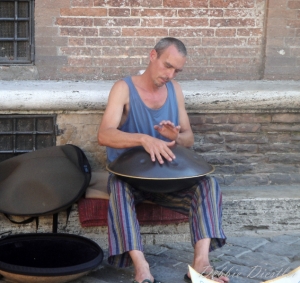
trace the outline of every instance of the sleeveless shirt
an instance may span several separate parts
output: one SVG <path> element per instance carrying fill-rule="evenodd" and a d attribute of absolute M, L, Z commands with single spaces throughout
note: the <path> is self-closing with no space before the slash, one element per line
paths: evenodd
<path fill-rule="evenodd" d="M 125 122 L 119 129 L 119 130 L 130 133 L 140 133 L 147 134 L 154 137 L 158 138 L 162 140 L 169 141 L 169 140 L 161 135 L 154 129 L 154 125 L 158 125 L 163 120 L 168 120 L 172 122 L 177 126 L 179 122 L 178 107 L 176 95 L 172 82 L 166 82 L 167 92 L 167 98 L 164 104 L 158 109 L 152 109 L 146 106 L 139 95 L 132 81 L 132 77 L 127 77 L 123 79 L 127 84 L 129 88 L 129 111 L 128 116 Z M 121 154 L 131 148 L 119 149 L 106 147 L 107 154 L 107 158 L 108 162 L 112 162 L 115 159 Z"/>

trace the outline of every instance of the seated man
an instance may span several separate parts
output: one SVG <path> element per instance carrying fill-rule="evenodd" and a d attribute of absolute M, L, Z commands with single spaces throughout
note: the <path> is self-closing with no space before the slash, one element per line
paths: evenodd
<path fill-rule="evenodd" d="M 108 162 L 112 162 L 116 158 L 124 151 L 136 146 L 143 146 L 153 162 L 157 161 L 162 164 L 164 159 L 171 161 L 176 158 L 171 149 L 175 143 L 190 148 L 194 142 L 194 138 L 185 107 L 183 94 L 179 84 L 174 79 L 177 73 L 181 72 L 186 61 L 187 52 L 183 43 L 177 39 L 168 37 L 160 40 L 151 52 L 149 65 L 143 74 L 125 78 L 115 83 L 111 90 L 105 112 L 99 128 L 98 137 L 99 144 L 107 147 L 107 154 Z M 136 204 L 145 200 L 149 200 L 160 205 L 176 210 L 189 216 L 191 240 L 195 250 L 192 266 L 198 272 L 208 274 L 207 276 L 217 282 L 229 282 L 228 278 L 224 276 L 213 277 L 208 255 L 209 251 L 224 245 L 226 238 L 221 226 L 221 193 L 217 181 L 211 177 L 204 177 L 195 185 L 191 188 L 171 193 L 147 193 L 131 186 L 114 175 L 110 175 L 108 182 L 108 190 L 110 194 L 108 217 L 109 249 L 109 263 L 119 267 L 126 267 L 133 263 L 135 270 L 135 278 L 134 283 L 160 283 L 153 278 L 148 264 L 144 256 L 139 226 L 136 216 L 135 209 Z M 192 282 L 188 273 L 184 275 L 185 282 Z"/>

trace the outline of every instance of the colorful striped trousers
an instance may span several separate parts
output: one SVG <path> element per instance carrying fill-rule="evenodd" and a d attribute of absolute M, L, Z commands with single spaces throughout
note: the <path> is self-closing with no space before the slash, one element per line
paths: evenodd
<path fill-rule="evenodd" d="M 140 232 L 140 227 L 136 216 L 135 205 L 145 200 L 147 200 L 162 206 L 176 211 L 189 216 L 189 222 L 191 237 L 191 241 L 193 246 L 200 240 L 204 238 L 211 238 L 210 250 L 223 246 L 226 238 L 222 228 L 222 195 L 217 181 L 212 177 L 202 177 L 197 184 L 190 188 L 175 192 L 169 193 L 150 193 L 135 189 L 127 183 L 121 180 L 114 175 L 110 175 L 108 182 L 108 191 L 110 195 L 108 214 L 108 227 L 109 255 L 108 262 L 117 267 L 126 267 L 132 264 L 128 251 L 135 250 L 143 251 L 143 247 Z"/>

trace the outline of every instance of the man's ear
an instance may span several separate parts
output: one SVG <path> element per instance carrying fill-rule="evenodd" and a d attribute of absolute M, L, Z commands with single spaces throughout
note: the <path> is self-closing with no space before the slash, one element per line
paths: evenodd
<path fill-rule="evenodd" d="M 150 52 L 150 61 L 152 61 L 156 59 L 157 57 L 157 53 L 155 49 L 152 49 Z"/>

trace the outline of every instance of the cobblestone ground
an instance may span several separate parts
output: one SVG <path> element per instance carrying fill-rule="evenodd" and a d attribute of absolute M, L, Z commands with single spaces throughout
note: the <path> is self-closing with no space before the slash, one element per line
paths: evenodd
<path fill-rule="evenodd" d="M 256 283 L 263 282 L 282 275 L 300 266 L 300 234 L 294 235 L 280 235 L 269 237 L 229 237 L 225 246 L 210 253 L 210 260 L 215 269 L 227 273 L 231 283 Z M 182 242 L 184 243 L 176 243 L 160 245 L 153 245 L 145 246 L 145 254 L 150 264 L 153 275 L 158 279 L 166 283 L 184 283 L 183 277 L 187 270 L 187 266 L 192 262 L 193 256 L 193 250 L 190 243 Z M 107 251 L 105 251 L 105 256 L 103 262 L 98 268 L 87 275 L 71 282 L 74 283 L 130 283 L 133 279 L 133 268 L 119 269 L 113 268 L 106 263 Z M 0 282 L 6 282 L 3 278 Z"/>

